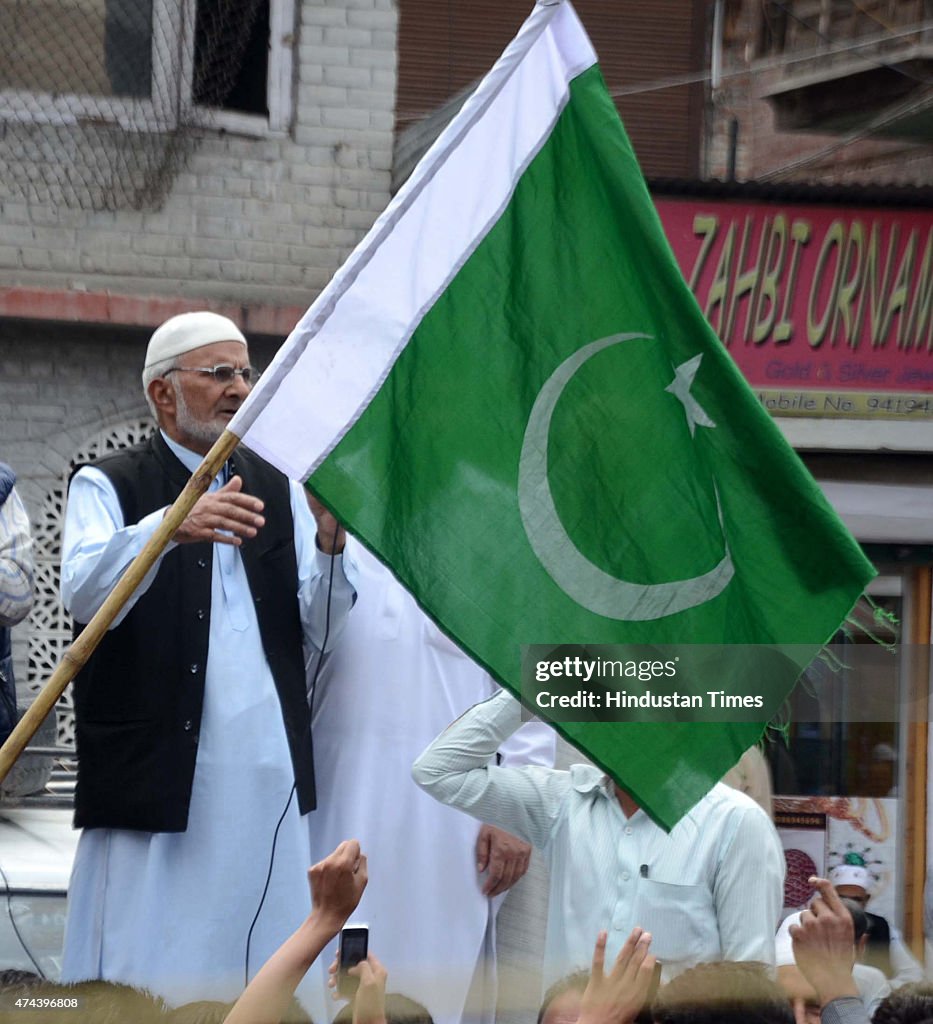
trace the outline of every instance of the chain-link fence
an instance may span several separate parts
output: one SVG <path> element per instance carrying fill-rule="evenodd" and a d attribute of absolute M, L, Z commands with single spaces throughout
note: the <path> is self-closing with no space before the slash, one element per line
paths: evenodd
<path fill-rule="evenodd" d="M 244 95 L 241 81 L 244 70 L 265 72 L 270 0 L 0 0 L 0 196 L 100 210 L 155 208 L 160 204 L 190 149 L 193 128 L 210 124 L 211 112 L 229 106 L 261 114 L 263 105 Z"/>

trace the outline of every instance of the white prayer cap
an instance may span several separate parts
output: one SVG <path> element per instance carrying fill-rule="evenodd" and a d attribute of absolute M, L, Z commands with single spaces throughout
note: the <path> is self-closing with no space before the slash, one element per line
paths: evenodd
<path fill-rule="evenodd" d="M 872 877 L 870 872 L 863 866 L 855 864 L 844 863 L 834 866 L 829 872 L 828 877 L 835 887 L 846 885 L 859 886 L 869 893 L 872 887 Z"/>
<path fill-rule="evenodd" d="M 228 318 L 209 311 L 198 311 L 177 315 L 164 322 L 152 335 L 147 348 L 144 369 L 154 364 L 214 343 L 235 341 L 247 345 L 246 338 L 233 321 Z"/>

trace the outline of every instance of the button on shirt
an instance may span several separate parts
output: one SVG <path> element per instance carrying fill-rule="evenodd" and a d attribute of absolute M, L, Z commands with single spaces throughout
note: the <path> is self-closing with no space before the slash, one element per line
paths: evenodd
<path fill-rule="evenodd" d="M 766 814 L 749 798 L 719 783 L 667 834 L 640 809 L 627 819 L 605 774 L 590 765 L 574 765 L 568 772 L 538 767 L 502 768 L 490 763 L 501 742 L 520 726 L 520 705 L 505 691 L 472 709 L 432 743 L 413 766 L 414 779 L 435 798 L 523 838 L 541 850 L 549 865 L 550 889 L 544 977 L 548 982 L 590 963 L 597 932 L 608 930 L 607 960 L 614 958 L 632 928 L 639 925 L 652 933 L 652 951 L 662 963 L 665 980 L 694 964 L 722 959 L 774 963 L 774 934 L 782 906 L 784 861 L 777 834 Z"/>

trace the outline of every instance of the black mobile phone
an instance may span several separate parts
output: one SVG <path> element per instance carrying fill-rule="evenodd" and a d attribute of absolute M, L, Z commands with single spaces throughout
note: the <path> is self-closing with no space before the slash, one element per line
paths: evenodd
<path fill-rule="evenodd" d="M 369 930 L 367 924 L 344 927 L 339 934 L 338 956 L 337 993 L 348 999 L 354 998 L 359 982 L 357 978 L 348 974 L 348 970 L 355 966 L 368 956 L 368 940 Z"/>

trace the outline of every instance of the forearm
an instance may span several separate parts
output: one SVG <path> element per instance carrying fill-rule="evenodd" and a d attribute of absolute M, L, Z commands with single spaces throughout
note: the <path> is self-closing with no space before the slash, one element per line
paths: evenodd
<path fill-rule="evenodd" d="M 290 485 L 290 498 L 295 537 L 295 547 L 298 564 L 298 596 L 306 653 L 310 657 L 332 649 L 342 632 L 348 615 L 356 598 L 357 571 L 352 556 L 348 553 L 331 555 L 329 548 L 317 545 L 317 524 L 308 506 L 304 487 L 293 481 Z"/>
<path fill-rule="evenodd" d="M 474 706 L 452 724 L 432 742 L 414 763 L 412 772 L 415 782 L 441 802 L 461 806 L 463 800 L 475 795 L 487 782 L 484 777 L 490 763 L 503 743 L 517 730 L 521 723 L 519 704 L 509 695 L 502 691 L 490 699 Z"/>
<path fill-rule="evenodd" d="M 289 1006 L 295 991 L 308 970 L 339 929 L 328 924 L 313 912 L 301 926 L 266 962 L 246 988 L 225 1020 L 225 1024 L 278 1024 Z"/>
<path fill-rule="evenodd" d="M 121 507 L 113 486 L 104 474 L 93 468 L 84 468 L 74 477 L 69 493 L 62 548 L 61 589 L 63 605 L 78 622 L 86 623 L 93 617 L 118 581 L 161 523 L 165 509 L 153 511 L 135 524 L 125 524 Z M 152 585 L 164 555 L 178 545 L 172 542 L 166 548 L 111 626 L 119 624 L 142 594 Z"/>
<path fill-rule="evenodd" d="M 415 782 L 432 797 L 540 847 L 545 843 L 567 784 L 566 773 L 537 767 L 503 768 L 492 763 L 500 746 L 521 724 L 520 705 L 505 691 L 471 709 L 436 739 L 414 763 L 412 773 Z"/>
<path fill-rule="evenodd" d="M 78 622 L 87 623 L 99 609 L 131 563 L 141 551 L 160 523 L 163 515 L 162 509 L 146 517 L 137 524 L 117 530 L 106 540 L 89 538 L 83 542 L 78 541 L 66 546 L 67 556 L 63 551 L 61 585 L 62 600 L 65 607 Z M 152 584 L 158 572 L 163 555 L 177 545 L 171 544 L 155 563 L 132 596 L 125 605 L 111 627 L 118 625 Z"/>

